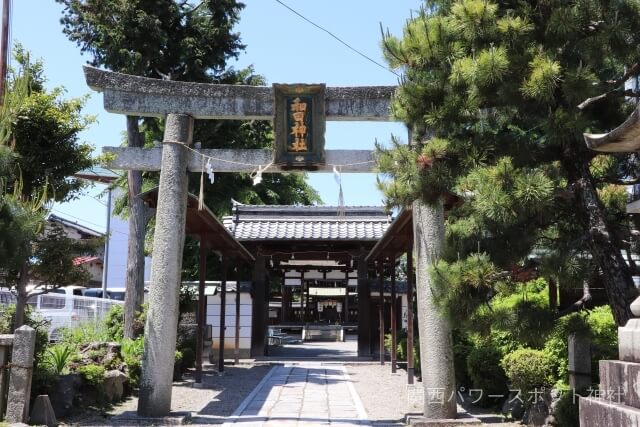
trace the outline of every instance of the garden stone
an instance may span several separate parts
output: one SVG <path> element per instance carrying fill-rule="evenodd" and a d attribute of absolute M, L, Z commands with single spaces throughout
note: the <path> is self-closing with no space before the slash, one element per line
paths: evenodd
<path fill-rule="evenodd" d="M 82 378 L 80 374 L 76 373 L 73 373 L 59 376 L 56 381 L 53 392 L 50 397 L 50 401 L 56 417 L 64 417 L 68 415 L 72 412 L 74 399 L 77 392 L 82 384 Z"/>
<path fill-rule="evenodd" d="M 106 399 L 110 402 L 116 402 L 122 399 L 124 392 L 124 384 L 128 381 L 128 377 L 122 372 L 118 370 L 111 370 L 106 372 L 103 384 L 103 391 Z"/>
<path fill-rule="evenodd" d="M 30 423 L 37 425 L 45 425 L 49 427 L 57 426 L 57 422 L 55 414 L 48 395 L 40 395 L 36 397 L 34 402 L 30 417 Z"/>

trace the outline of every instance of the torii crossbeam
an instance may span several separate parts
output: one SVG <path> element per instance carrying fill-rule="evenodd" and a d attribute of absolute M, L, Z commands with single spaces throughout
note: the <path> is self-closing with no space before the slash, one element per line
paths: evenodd
<path fill-rule="evenodd" d="M 162 117 L 168 114 L 184 114 L 196 119 L 272 120 L 274 116 L 273 90 L 269 87 L 257 86 L 223 85 L 162 80 L 135 76 L 101 70 L 93 67 L 84 66 L 87 85 L 93 89 L 103 93 L 104 108 L 110 112 L 135 116 Z M 326 116 L 328 121 L 392 121 L 390 105 L 396 86 L 372 86 L 368 87 L 328 87 L 326 95 Z M 274 156 L 272 150 L 258 149 L 231 150 L 227 149 L 206 149 L 197 151 L 210 158 L 213 170 L 217 172 L 253 172 L 257 167 L 269 164 Z M 114 169 L 152 171 L 160 170 L 163 148 L 104 147 L 102 151 L 116 156 L 105 165 Z M 360 173 L 373 172 L 373 150 L 326 150 L 326 164 L 318 167 L 316 172 L 332 172 L 334 166 L 339 166 L 343 173 Z M 195 172 L 202 170 L 202 158 L 194 151 L 188 154 L 188 170 Z M 270 172 L 284 171 L 278 164 L 269 168 Z"/>

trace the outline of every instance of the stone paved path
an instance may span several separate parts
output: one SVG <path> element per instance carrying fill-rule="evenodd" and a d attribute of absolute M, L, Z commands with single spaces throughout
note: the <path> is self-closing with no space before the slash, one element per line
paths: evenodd
<path fill-rule="evenodd" d="M 323 425 L 350 426 L 370 425 L 359 397 L 343 365 L 338 364 L 325 366 L 318 363 L 309 363 L 278 365 L 272 369 L 238 408 L 225 425 L 230 427 L 303 426 L 319 426 Z"/>

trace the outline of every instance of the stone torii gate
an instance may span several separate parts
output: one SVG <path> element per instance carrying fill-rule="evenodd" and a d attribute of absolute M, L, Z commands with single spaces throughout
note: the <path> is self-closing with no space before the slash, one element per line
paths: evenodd
<path fill-rule="evenodd" d="M 216 172 L 251 172 L 272 163 L 273 150 L 250 149 L 244 150 L 214 149 L 191 151 L 194 119 L 273 120 L 275 115 L 274 90 L 268 87 L 208 84 L 159 80 L 105 71 L 86 66 L 84 70 L 87 86 L 104 94 L 104 108 L 109 112 L 127 115 L 167 118 L 162 146 L 148 149 L 107 147 L 102 150 L 115 155 L 108 166 L 115 169 L 134 170 L 161 170 L 156 215 L 148 314 L 145 329 L 145 348 L 142 367 L 138 411 L 140 416 L 159 417 L 170 414 L 172 382 L 178 315 L 178 286 L 181 276 L 186 214 L 188 171 L 199 172 L 202 168 L 202 159 L 198 152 L 211 158 L 212 169 Z M 324 103 L 326 120 L 341 121 L 392 121 L 390 106 L 396 86 L 375 86 L 371 87 L 326 87 Z M 325 163 L 313 169 L 318 172 L 332 172 L 335 166 L 341 166 L 341 172 L 372 172 L 374 164 L 372 150 L 327 150 Z M 425 390 L 433 388 L 450 388 L 448 384 L 424 383 Z M 278 165 L 269 167 L 269 172 L 288 170 Z M 418 259 L 417 266 L 426 268 Z"/>

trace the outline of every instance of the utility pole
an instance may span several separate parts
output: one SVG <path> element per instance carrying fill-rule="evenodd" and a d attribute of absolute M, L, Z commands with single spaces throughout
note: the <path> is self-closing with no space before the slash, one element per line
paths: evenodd
<path fill-rule="evenodd" d="M 1 45 L 0 72 L 0 102 L 2 102 L 4 98 L 6 88 L 6 84 L 8 65 L 8 56 L 9 34 L 9 28 L 10 4 L 10 0 L 3 0 L 2 19 L 2 32 L 0 41 Z"/>
<path fill-rule="evenodd" d="M 109 187 L 107 191 L 108 196 L 107 201 L 107 212 L 106 225 L 105 242 L 103 262 L 102 292 L 102 296 L 105 300 L 107 298 L 108 276 L 109 249 L 111 233 L 111 225 L 110 227 L 111 219 L 112 191 L 112 187 Z"/>

